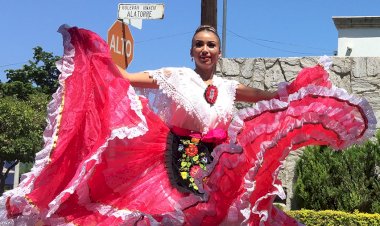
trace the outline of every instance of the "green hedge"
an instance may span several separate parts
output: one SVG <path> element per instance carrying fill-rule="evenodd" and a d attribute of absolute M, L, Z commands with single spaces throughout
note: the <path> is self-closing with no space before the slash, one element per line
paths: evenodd
<path fill-rule="evenodd" d="M 367 142 L 361 145 L 355 145 L 343 151 L 334 151 L 326 147 L 307 147 L 296 166 L 296 171 L 297 179 L 295 185 L 295 198 L 298 208 L 317 210 L 339 210 L 347 212 L 352 212 L 355 210 L 368 213 L 380 213 L 380 131 L 377 134 L 377 140 Z"/>
<path fill-rule="evenodd" d="M 306 210 L 295 210 L 285 212 L 290 216 L 296 219 L 300 222 L 308 226 L 336 226 L 340 225 L 345 226 L 369 226 L 380 225 L 380 214 L 373 214 L 361 213 L 357 211 L 350 213 L 339 211 L 326 210 L 322 211 Z"/>

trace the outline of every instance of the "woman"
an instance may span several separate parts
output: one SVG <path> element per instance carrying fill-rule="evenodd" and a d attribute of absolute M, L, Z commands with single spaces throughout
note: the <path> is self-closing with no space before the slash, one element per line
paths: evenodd
<path fill-rule="evenodd" d="M 112 63 L 106 43 L 97 35 L 84 29 L 61 27 L 60 31 L 64 37 L 65 54 L 59 67 L 62 72 L 60 79 L 61 85 L 49 106 L 49 124 L 44 134 L 45 148 L 37 154 L 35 166 L 24 178 L 19 187 L 4 194 L 0 201 L 4 207 L 0 211 L 2 220 L 18 224 L 22 223 L 94 225 L 224 225 L 259 225 L 294 225 L 299 224 L 271 205 L 275 196 L 284 196 L 277 174 L 282 161 L 291 150 L 310 144 L 328 144 L 339 149 L 372 136 L 376 121 L 367 103 L 331 86 L 326 71 L 320 66 L 303 70 L 294 82 L 288 85 L 282 85 L 278 92 L 270 92 L 247 87 L 235 81 L 223 79 L 215 75 L 215 66 L 220 54 L 220 40 L 214 28 L 202 25 L 194 34 L 190 53 L 195 62 L 195 69 L 183 68 L 168 68 L 132 74 L 126 72 Z M 253 102 L 258 102 L 257 107 L 244 109 L 236 113 L 233 104 L 235 100 Z"/>

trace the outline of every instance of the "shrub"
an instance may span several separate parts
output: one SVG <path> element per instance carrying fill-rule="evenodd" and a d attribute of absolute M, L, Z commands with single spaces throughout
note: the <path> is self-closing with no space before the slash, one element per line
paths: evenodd
<path fill-rule="evenodd" d="M 380 133 L 377 133 L 377 141 L 368 141 L 362 145 L 355 145 L 343 151 L 334 151 L 324 146 L 307 147 L 297 164 L 296 169 L 297 179 L 295 185 L 295 198 L 299 207 L 308 209 L 319 210 L 338 210 L 352 212 L 356 210 L 369 213 L 380 213 Z"/>
<path fill-rule="evenodd" d="M 352 226 L 367 226 L 380 225 L 380 214 L 373 214 L 361 213 L 357 211 L 353 213 L 348 213 L 340 211 L 324 210 L 325 211 L 302 210 L 296 211 L 287 211 L 287 214 L 296 219 L 300 222 L 306 225 L 321 226 L 333 226 L 337 225 Z"/>

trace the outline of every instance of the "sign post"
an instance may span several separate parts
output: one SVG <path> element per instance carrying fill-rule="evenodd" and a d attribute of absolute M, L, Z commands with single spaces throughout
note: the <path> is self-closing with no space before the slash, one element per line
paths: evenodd
<path fill-rule="evenodd" d="M 110 50 L 111 56 L 114 62 L 119 66 L 126 69 L 131 62 L 133 58 L 134 42 L 132 35 L 129 29 L 128 25 L 118 20 L 111 26 L 111 27 L 108 31 L 107 43 L 108 43 Z"/>
<path fill-rule="evenodd" d="M 108 31 L 107 38 L 107 42 L 109 46 L 111 56 L 114 62 L 119 66 L 126 69 L 131 62 L 133 58 L 134 45 L 134 41 L 131 33 L 127 24 L 130 24 L 140 29 L 142 28 L 142 19 L 163 19 L 164 15 L 164 4 L 140 3 L 118 3 L 118 20 L 112 25 Z"/>

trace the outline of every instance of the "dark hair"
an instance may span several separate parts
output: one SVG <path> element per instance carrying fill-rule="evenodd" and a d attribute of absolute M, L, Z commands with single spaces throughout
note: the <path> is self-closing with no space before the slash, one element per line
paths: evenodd
<path fill-rule="evenodd" d="M 213 26 L 209 25 L 200 25 L 195 31 L 193 37 L 194 39 L 194 36 L 198 33 L 202 31 L 208 31 L 214 33 L 217 37 L 220 44 L 220 38 L 216 30 Z"/>

